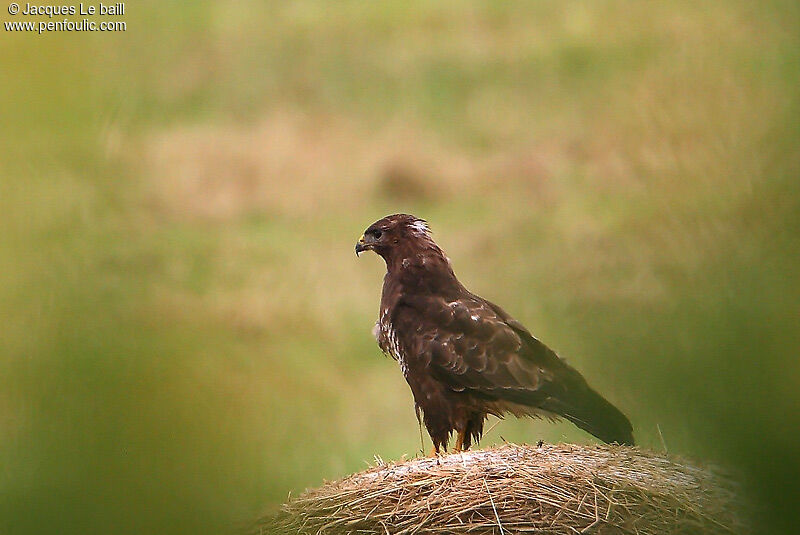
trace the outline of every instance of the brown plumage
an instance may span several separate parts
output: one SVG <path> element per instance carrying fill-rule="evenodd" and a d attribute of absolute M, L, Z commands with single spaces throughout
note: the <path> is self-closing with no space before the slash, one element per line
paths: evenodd
<path fill-rule="evenodd" d="M 420 411 L 436 452 L 446 450 L 451 433 L 457 432 L 456 449 L 467 449 L 481 437 L 485 420 L 490 413 L 499 417 L 507 413 L 519 416 L 563 417 L 605 442 L 634 444 L 631 424 L 622 413 L 587 385 L 583 377 L 498 306 L 468 291 L 457 279 L 446 256 L 433 240 L 426 222 L 411 215 L 396 214 L 385 217 L 370 226 L 356 245 L 356 254 L 372 249 L 386 261 L 387 271 L 384 281 L 379 316 L 374 333 L 381 349 L 398 362 L 412 391 L 418 416 Z"/>

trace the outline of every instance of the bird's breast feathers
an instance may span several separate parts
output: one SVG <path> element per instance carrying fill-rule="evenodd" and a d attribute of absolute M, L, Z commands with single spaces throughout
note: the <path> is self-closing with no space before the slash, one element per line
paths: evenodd
<path fill-rule="evenodd" d="M 390 320 L 388 309 L 384 309 L 379 319 L 376 323 L 373 329 L 373 333 L 382 351 L 398 362 L 404 375 L 407 376 L 408 372 L 408 362 L 398 340 L 397 333 Z"/>

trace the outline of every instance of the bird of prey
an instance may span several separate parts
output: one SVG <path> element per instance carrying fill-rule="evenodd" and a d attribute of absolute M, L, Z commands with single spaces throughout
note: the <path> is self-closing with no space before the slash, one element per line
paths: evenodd
<path fill-rule="evenodd" d="M 455 276 L 449 260 L 433 240 L 427 222 L 408 214 L 395 214 L 382 218 L 368 227 L 355 246 L 356 255 L 371 249 L 385 260 L 387 271 L 384 279 L 379 318 L 373 331 L 381 349 L 398 362 L 413 395 L 417 417 L 422 413 L 422 420 L 433 442 L 435 455 L 446 450 L 452 433 L 457 432 L 455 451 L 466 450 L 481 438 L 485 421 L 490 414 L 500 417 L 507 413 L 518 417 L 527 416 L 566 419 L 605 442 L 633 445 L 632 427 L 626 416 L 589 386 L 579 372 L 568 365 L 500 307 L 468 291 Z"/>

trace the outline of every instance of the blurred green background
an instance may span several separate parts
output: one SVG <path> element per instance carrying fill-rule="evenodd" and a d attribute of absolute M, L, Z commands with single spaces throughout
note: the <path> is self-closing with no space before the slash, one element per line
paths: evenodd
<path fill-rule="evenodd" d="M 352 246 L 365 227 L 386 213 L 409 212 L 428 219 L 461 280 L 472 290 L 500 304 L 584 373 L 589 381 L 630 416 L 642 446 L 718 463 L 738 471 L 763 533 L 791 533 L 800 522 L 800 279 L 800 10 L 796 2 L 310 2 L 127 2 L 126 33 L 2 33 L 0 58 L 0 534 L 219 533 L 241 525 L 308 486 L 363 469 L 375 454 L 389 460 L 414 455 L 421 447 L 410 393 L 394 362 L 381 356 L 370 332 L 377 313 L 383 264 L 372 255 L 357 261 Z M 495 425 L 483 441 L 593 441 L 571 425 L 508 420 Z"/>

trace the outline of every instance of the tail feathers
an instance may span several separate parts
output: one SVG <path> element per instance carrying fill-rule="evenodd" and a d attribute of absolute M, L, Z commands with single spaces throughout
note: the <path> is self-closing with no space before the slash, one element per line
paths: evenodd
<path fill-rule="evenodd" d="M 563 417 L 606 443 L 617 443 L 621 445 L 634 445 L 632 425 L 625 415 L 599 394 L 587 386 L 579 394 L 575 393 L 565 400 L 550 398 L 543 407 L 550 411 Z"/>

